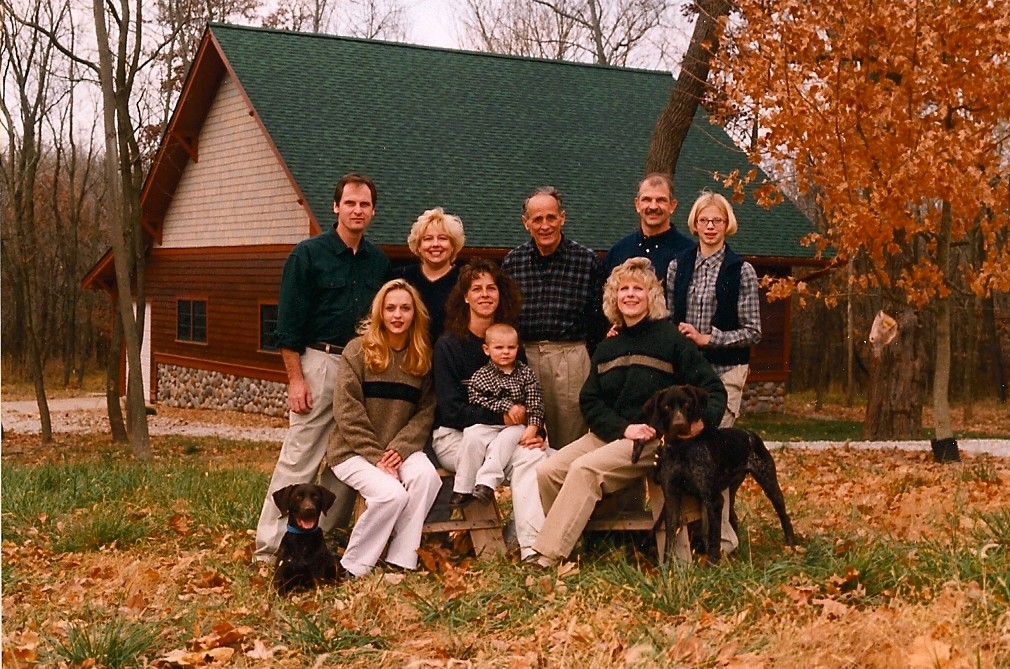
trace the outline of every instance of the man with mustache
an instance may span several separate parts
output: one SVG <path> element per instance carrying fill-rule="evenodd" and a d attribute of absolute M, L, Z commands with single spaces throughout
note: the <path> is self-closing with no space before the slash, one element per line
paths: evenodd
<path fill-rule="evenodd" d="M 633 257 L 645 257 L 650 260 L 659 279 L 664 283 L 670 261 L 680 253 L 694 246 L 694 242 L 671 226 L 671 217 L 677 206 L 677 202 L 673 195 L 673 185 L 670 175 L 658 172 L 649 174 L 640 182 L 634 204 L 639 216 L 639 228 L 613 245 L 606 255 L 604 262 L 605 276 L 609 276 L 614 268 Z"/>

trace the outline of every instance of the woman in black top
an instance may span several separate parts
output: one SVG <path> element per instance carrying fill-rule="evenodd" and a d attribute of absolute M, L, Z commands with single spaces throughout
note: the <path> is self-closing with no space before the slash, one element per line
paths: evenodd
<path fill-rule="evenodd" d="M 430 316 L 429 327 L 430 340 L 433 346 L 444 329 L 445 307 L 448 296 L 458 279 L 459 269 L 454 263 L 465 242 L 463 224 L 459 217 L 444 212 L 442 208 L 435 208 L 426 211 L 417 218 L 408 236 L 408 246 L 413 254 L 419 258 L 420 262 L 397 269 L 394 273 L 395 277 L 404 279 L 417 289 Z"/>

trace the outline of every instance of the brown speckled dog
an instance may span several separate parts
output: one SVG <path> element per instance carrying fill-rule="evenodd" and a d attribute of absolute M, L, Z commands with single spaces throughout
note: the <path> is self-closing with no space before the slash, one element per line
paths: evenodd
<path fill-rule="evenodd" d="M 707 558 L 710 563 L 717 563 L 721 556 L 720 531 L 724 489 L 730 489 L 730 522 L 735 531 L 738 526 L 734 506 L 736 492 L 747 474 L 751 474 L 772 503 L 781 522 L 787 545 L 795 545 L 794 532 L 785 507 L 784 496 L 778 483 L 774 460 L 761 438 L 755 433 L 734 428 L 706 429 L 694 439 L 679 438 L 688 433 L 691 424 L 700 419 L 708 400 L 708 393 L 703 389 L 692 386 L 672 386 L 656 392 L 643 407 L 646 422 L 654 428 L 663 441 L 657 455 L 656 479 L 665 495 L 664 516 L 667 533 L 666 555 L 671 555 L 675 533 L 681 524 L 681 505 L 683 495 L 693 495 L 700 500 L 706 533 Z M 632 459 L 638 461 L 645 443 L 635 443 Z"/>

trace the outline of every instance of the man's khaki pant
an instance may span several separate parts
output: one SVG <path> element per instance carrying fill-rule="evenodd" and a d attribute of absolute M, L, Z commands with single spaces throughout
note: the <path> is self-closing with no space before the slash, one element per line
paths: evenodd
<path fill-rule="evenodd" d="M 281 513 L 273 500 L 273 493 L 289 485 L 314 482 L 335 425 L 332 408 L 338 356 L 307 348 L 301 359 L 303 375 L 312 395 L 312 408 L 308 414 L 289 413 L 289 428 L 272 475 L 256 531 L 254 560 L 273 562 L 287 526 L 287 517 Z M 320 477 L 320 484 L 334 492 L 337 498 L 330 510 L 320 518 L 320 526 L 326 533 L 338 525 L 346 526 L 349 522 L 357 492 L 338 479 L 329 468 L 323 468 Z"/>
<path fill-rule="evenodd" d="M 560 449 L 580 438 L 588 432 L 588 427 L 583 417 L 579 403 L 579 395 L 590 370 L 590 359 L 584 342 L 531 342 L 524 345 L 528 363 L 536 375 L 541 386 L 545 407 L 545 420 L 551 448 Z"/>
<path fill-rule="evenodd" d="M 737 418 L 739 417 L 742 403 L 742 396 L 749 370 L 749 364 L 732 366 L 720 376 L 727 393 L 727 407 L 719 427 L 733 427 Z"/>
<path fill-rule="evenodd" d="M 659 440 L 653 440 L 646 445 L 637 464 L 631 461 L 633 440 L 620 439 L 607 443 L 591 432 L 537 465 L 537 479 L 546 518 L 533 546 L 536 552 L 550 559 L 564 559 L 570 554 L 581 535 L 596 505 L 604 495 L 618 491 L 645 475 L 652 475 Z M 728 521 L 728 496 L 725 492 L 721 532 L 723 553 L 727 554 L 737 547 L 738 539 Z M 700 511 L 696 498 L 685 497 L 682 511 L 682 523 L 687 523 L 700 518 Z M 674 549 L 675 556 L 690 561 L 690 550 L 686 531 L 678 531 Z"/>

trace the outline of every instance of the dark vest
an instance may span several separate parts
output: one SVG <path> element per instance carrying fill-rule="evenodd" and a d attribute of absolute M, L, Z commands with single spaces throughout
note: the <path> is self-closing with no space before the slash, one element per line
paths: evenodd
<path fill-rule="evenodd" d="M 737 330 L 740 326 L 737 308 L 743 259 L 733 252 L 727 244 L 725 248 L 725 256 L 716 279 L 716 307 L 712 320 L 712 326 L 723 331 Z M 700 247 L 696 246 L 677 255 L 677 270 L 675 276 L 673 289 L 675 298 L 672 319 L 675 324 L 686 320 L 688 292 L 695 268 L 695 262 Z M 748 364 L 750 357 L 750 347 L 732 347 L 720 348 L 705 347 L 700 349 L 706 359 L 713 365 L 733 365 Z"/>

